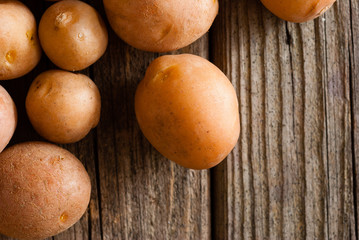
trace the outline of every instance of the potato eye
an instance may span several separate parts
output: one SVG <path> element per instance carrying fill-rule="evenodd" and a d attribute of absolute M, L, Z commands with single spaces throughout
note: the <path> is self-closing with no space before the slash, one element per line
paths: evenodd
<path fill-rule="evenodd" d="M 71 13 L 67 12 L 63 12 L 59 14 L 58 14 L 55 19 L 55 29 L 62 28 L 60 27 L 65 27 L 67 24 L 71 22 L 72 18 L 72 17 Z"/>
<path fill-rule="evenodd" d="M 10 63 L 13 63 L 14 62 L 16 57 L 16 53 L 15 50 L 11 50 L 7 52 L 5 58 L 6 56 L 6 61 Z"/>
<path fill-rule="evenodd" d="M 34 40 L 34 36 L 33 31 L 30 30 L 26 32 L 26 35 L 29 40 L 32 41 Z"/>
<path fill-rule="evenodd" d="M 78 33 L 78 37 L 80 41 L 83 41 L 84 39 L 84 34 L 82 33 Z"/>
<path fill-rule="evenodd" d="M 65 222 L 67 221 L 68 217 L 69 216 L 65 213 L 63 213 L 60 217 L 60 221 L 64 223 Z"/>

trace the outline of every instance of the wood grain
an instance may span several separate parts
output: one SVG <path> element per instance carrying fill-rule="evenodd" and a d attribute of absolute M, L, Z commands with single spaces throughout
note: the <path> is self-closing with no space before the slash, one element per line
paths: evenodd
<path fill-rule="evenodd" d="M 354 197 L 351 137 L 352 128 L 351 121 L 349 42 L 357 38 L 352 38 L 350 10 L 350 1 L 341 0 L 324 16 L 314 21 L 302 24 L 287 23 L 275 17 L 257 2 L 244 1 L 221 1 L 221 11 L 212 30 L 211 41 L 214 49 L 211 60 L 223 70 L 236 86 L 240 104 L 241 122 L 241 137 L 238 146 L 225 162 L 211 171 L 214 184 L 212 222 L 214 228 L 213 235 L 214 239 L 356 239 L 357 235 L 355 231 L 357 224 L 354 211 Z"/>
<path fill-rule="evenodd" d="M 349 28 L 349 35 L 352 39 L 349 39 L 349 59 L 350 67 L 349 75 L 351 82 L 351 97 L 352 105 L 351 119 L 353 127 L 352 136 L 353 145 L 352 147 L 353 153 L 354 181 L 353 180 L 354 188 L 354 207 L 356 211 L 355 217 L 356 223 L 356 235 L 358 239 L 359 237 L 359 183 L 359 41 L 358 43 L 359 35 L 359 1 L 350 1 L 349 9 L 350 23 L 347 27 Z"/>

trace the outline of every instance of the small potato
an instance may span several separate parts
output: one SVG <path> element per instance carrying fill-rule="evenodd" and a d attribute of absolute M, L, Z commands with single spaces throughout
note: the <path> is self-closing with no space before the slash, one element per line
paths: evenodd
<path fill-rule="evenodd" d="M 299 23 L 308 21 L 318 17 L 331 7 L 336 0 L 284 0 L 286 1 L 280 0 L 261 0 L 265 7 L 278 17 L 288 21 L 293 22 Z"/>
<path fill-rule="evenodd" d="M 100 94 L 98 88 L 92 80 L 83 74 L 76 74 L 60 70 L 50 70 L 39 75 L 34 81 L 30 87 L 26 100 L 26 111 L 33 126 L 39 134 L 48 140 L 58 143 L 71 143 L 79 141 L 87 135 L 92 128 L 96 127 L 100 119 L 101 103 Z"/>
<path fill-rule="evenodd" d="M 136 48 L 147 51 L 156 52 L 163 52 L 175 50 L 186 46 L 194 42 L 208 31 L 212 24 L 218 12 L 218 0 L 203 0 L 199 1 L 187 0 L 134 0 L 128 1 L 108 0 L 104 0 L 104 4 L 107 16 L 110 23 L 117 35 L 130 45 Z"/>
<path fill-rule="evenodd" d="M 28 142 L 13 146 L 3 151 L 0 156 L 0 233 L 8 236 L 14 238 L 26 240 L 36 240 L 43 239 L 57 234 L 69 228 L 79 220 L 86 210 L 90 199 L 91 187 L 90 179 L 83 165 L 76 157 L 66 150 L 51 144 L 39 142 Z"/>
<path fill-rule="evenodd" d="M 7 80 L 20 77 L 31 71 L 39 62 L 41 55 L 41 50 L 39 42 L 38 43 L 36 22 L 34 16 L 26 6 L 19 1 L 11 0 L 0 0 L 0 80 Z"/>
<path fill-rule="evenodd" d="M 6 90 L 1 86 L 0 87 L 0 154 L 9 142 L 12 137 L 16 127 L 17 123 L 17 114 L 16 107 L 12 99 Z"/>
<path fill-rule="evenodd" d="M 153 61 L 148 68 L 145 76 L 138 86 L 135 97 L 135 112 L 140 127 L 144 135 L 155 148 L 167 158 L 187 168 L 198 169 L 206 169 L 214 166 L 221 162 L 231 151 L 238 140 L 240 127 L 238 105 L 236 93 L 230 81 L 217 67 L 205 59 L 193 55 L 186 54 L 180 55 L 162 56 Z"/>
<path fill-rule="evenodd" d="M 41 19 L 39 26 L 39 38 L 44 51 L 51 61 L 60 68 L 71 71 L 76 71 L 84 69 L 96 62 L 104 53 L 107 47 L 108 41 L 108 35 L 106 27 L 101 17 L 95 9 L 89 5 L 83 2 L 74 0 L 61 1 L 54 4 L 46 10 Z"/>

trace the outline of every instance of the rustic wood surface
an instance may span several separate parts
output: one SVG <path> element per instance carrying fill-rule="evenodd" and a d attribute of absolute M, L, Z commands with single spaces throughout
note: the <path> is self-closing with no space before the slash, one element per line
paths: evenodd
<path fill-rule="evenodd" d="M 110 42 L 107 52 L 95 65 L 81 72 L 90 76 L 99 87 L 102 95 L 102 115 L 100 125 L 81 142 L 64 146 L 76 155 L 83 162 L 91 177 L 93 189 L 89 209 L 81 221 L 67 231 L 52 239 L 56 240 L 105 239 L 354 239 L 358 239 L 359 187 L 359 0 L 340 0 L 321 18 L 302 24 L 288 23 L 275 17 L 256 0 L 221 0 L 219 14 L 209 33 L 192 45 L 177 52 L 187 52 L 197 54 L 209 59 L 223 70 L 233 83 L 238 95 L 241 124 L 241 135 L 236 147 L 224 162 L 217 167 L 206 171 L 187 170 L 165 159 L 152 147 L 140 132 L 134 113 L 134 92 L 148 64 L 160 54 L 139 51 L 122 42 L 109 27 Z M 43 140 L 32 128 L 25 113 L 24 102 L 29 85 L 38 74 L 55 66 L 44 56 L 36 69 L 26 76 L 17 80 L 0 82 L 13 97 L 18 107 L 19 124 L 11 144 L 33 140 Z M 46 8 L 53 3 L 26 0 L 25 2 L 34 13 L 38 21 Z M 91 4 L 105 17 L 101 0 L 89 0 Z M 11 239 L 0 235 L 0 240 Z"/>

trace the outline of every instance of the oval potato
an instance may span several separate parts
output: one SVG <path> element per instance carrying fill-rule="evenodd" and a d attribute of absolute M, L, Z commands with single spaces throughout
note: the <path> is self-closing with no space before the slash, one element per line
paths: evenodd
<path fill-rule="evenodd" d="M 95 9 L 82 1 L 72 0 L 58 2 L 54 4 L 45 11 L 40 21 L 39 28 L 39 37 L 44 51 L 51 61 L 60 68 L 70 71 L 78 71 L 87 68 L 98 60 L 104 53 L 107 47 L 108 41 L 108 35 L 106 27 L 101 17 Z"/>
<path fill-rule="evenodd" d="M 29 117 L 30 121 L 37 132 L 46 139 L 58 143 L 71 143 L 79 141 L 87 135 L 92 128 L 96 127 L 100 119 L 101 105 L 101 99 L 99 90 L 93 81 L 83 74 L 77 74 L 60 70 L 50 70 L 41 74 L 35 79 L 31 85 L 26 98 L 26 110 Z"/>
<path fill-rule="evenodd" d="M 218 0 L 203 0 L 199 1 L 183 0 L 134 0 L 128 1 L 108 0 L 104 0 L 104 4 L 107 16 L 111 26 L 120 38 L 121 38 L 130 45 L 136 48 L 147 51 L 156 52 L 163 52 L 175 50 L 186 46 L 194 42 L 208 31 L 214 20 L 218 12 Z"/>
<path fill-rule="evenodd" d="M 0 154 L 9 142 L 13 135 L 16 128 L 17 122 L 17 113 L 15 104 L 12 99 L 11 97 L 5 89 L 1 86 L 0 87 Z"/>
<path fill-rule="evenodd" d="M 14 238 L 26 240 L 37 240 L 46 238 L 57 234 L 69 228 L 79 220 L 86 210 L 90 199 L 91 187 L 90 179 L 83 165 L 76 157 L 66 150 L 51 144 L 40 142 L 28 142 L 13 146 L 3 151 L 0 156 L 0 233 Z"/>
<path fill-rule="evenodd" d="M 280 0 L 261 0 L 265 7 L 278 17 L 288 21 L 293 22 L 299 23 L 308 21 L 318 17 L 330 8 L 336 0 L 284 0 L 286 1 Z"/>
<path fill-rule="evenodd" d="M 0 80 L 7 80 L 21 77 L 31 71 L 38 63 L 41 57 L 41 50 L 37 35 L 37 28 L 35 19 L 32 13 L 25 5 L 18 1 L 12 0 L 0 0 Z"/>
<path fill-rule="evenodd" d="M 138 86 L 135 97 L 135 110 L 137 119 L 142 132 L 152 145 L 162 154 L 169 159 L 187 168 L 198 169 L 205 169 L 215 166 L 229 154 L 237 142 L 240 128 L 239 121 L 238 101 L 235 90 L 226 76 L 214 65 L 201 57 L 188 54 L 179 55 L 163 56 L 153 61 L 148 68 L 145 76 Z"/>

